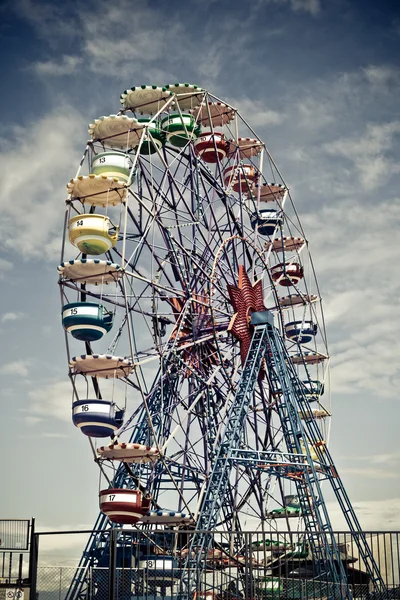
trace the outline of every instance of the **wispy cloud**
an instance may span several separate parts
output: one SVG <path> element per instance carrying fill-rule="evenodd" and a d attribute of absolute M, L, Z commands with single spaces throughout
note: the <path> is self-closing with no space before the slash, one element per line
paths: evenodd
<path fill-rule="evenodd" d="M 400 454 L 398 453 L 385 453 L 383 454 L 376 454 L 366 458 L 373 464 L 394 464 L 400 462 Z"/>
<path fill-rule="evenodd" d="M 0 154 L 3 172 L 2 179 L 2 192 L 0 196 L 0 207 L 2 214 L 0 225 L 0 238 L 4 247 L 25 257 L 50 257 L 55 260 L 60 248 L 60 234 L 62 227 L 63 201 L 66 197 L 66 184 L 74 172 L 82 150 L 82 140 L 86 140 L 86 124 L 81 115 L 69 106 L 64 106 L 55 112 L 33 121 L 31 125 L 24 127 L 14 127 L 6 148 Z M 2 269 L 9 271 L 11 267 L 5 262 Z M 21 177 L 21 164 L 24 164 L 24 175 Z"/>
<path fill-rule="evenodd" d="M 171 51 L 171 39 L 181 40 L 179 44 L 174 48 L 174 54 L 177 60 L 190 49 L 190 36 L 179 19 L 172 19 L 166 28 L 162 11 L 153 9 L 147 2 L 135 2 L 133 7 L 131 1 L 125 0 L 112 4 L 104 0 L 100 0 L 97 4 L 94 12 L 89 4 L 78 11 L 77 18 L 80 24 L 80 34 L 81 50 L 85 58 L 85 63 L 92 72 L 115 77 L 124 69 L 129 69 L 130 77 L 142 75 L 144 69 L 149 68 Z M 134 9 L 134 18 L 129 19 L 129 25 L 127 28 L 127 15 L 132 13 Z M 161 85 L 168 82 L 161 80 Z"/>
<path fill-rule="evenodd" d="M 78 31 L 74 25 L 74 4 L 72 2 L 67 4 L 50 2 L 43 1 L 39 3 L 34 0 L 16 0 L 13 3 L 13 9 L 17 15 L 30 23 L 34 28 L 37 34 L 46 40 L 51 46 L 56 47 L 66 38 L 73 39 L 78 36 Z"/>
<path fill-rule="evenodd" d="M 400 205 L 395 198 L 389 202 L 381 202 L 378 211 L 373 204 L 369 209 L 363 202 L 358 203 L 353 199 L 331 203 L 308 215 L 306 219 L 311 242 L 311 250 L 315 257 L 321 288 L 326 290 L 324 301 L 332 359 L 332 381 L 335 393 L 357 394 L 360 390 L 377 392 L 381 398 L 396 396 L 400 370 L 394 358 L 400 351 L 400 332 L 398 320 L 393 317 L 397 311 L 397 299 L 400 293 L 400 283 L 393 273 L 394 266 L 400 258 L 400 249 L 397 243 L 397 237 L 400 226 Z M 329 227 L 321 227 L 321 223 L 329 223 Z"/>
<path fill-rule="evenodd" d="M 341 138 L 325 144 L 323 148 L 330 155 L 340 157 L 349 160 L 354 166 L 356 174 L 364 191 L 375 190 L 392 175 L 400 172 L 400 167 L 396 158 L 389 155 L 395 143 L 395 138 L 400 132 L 400 120 L 387 123 L 367 123 L 365 131 L 362 135 Z"/>
<path fill-rule="evenodd" d="M 30 400 L 28 409 L 31 416 L 48 419 L 55 419 L 67 422 L 71 422 L 71 406 L 72 390 L 69 380 L 46 383 L 29 391 L 28 396 Z"/>
<path fill-rule="evenodd" d="M 11 272 L 13 268 L 13 263 L 5 259 L 1 258 L 0 259 L 0 279 L 4 278 L 6 274 Z"/>
<path fill-rule="evenodd" d="M 306 97 L 297 104 L 298 115 L 299 114 L 298 126 L 305 128 L 309 131 L 319 129 L 328 126 L 334 122 L 334 116 L 330 110 L 329 104 L 322 102 L 320 98 Z"/>
<path fill-rule="evenodd" d="M 357 477 L 373 479 L 373 480 L 380 479 L 398 479 L 398 474 L 393 469 L 375 468 L 370 467 L 356 468 L 349 468 L 342 468 L 341 472 L 350 474 Z"/>
<path fill-rule="evenodd" d="M 37 424 L 42 421 L 42 419 L 38 417 L 32 416 L 25 416 L 24 418 L 26 425 L 31 426 L 33 426 Z"/>
<path fill-rule="evenodd" d="M 41 567 L 52 566 L 55 564 L 61 564 L 66 566 L 76 568 L 77 560 L 81 553 L 87 542 L 88 534 L 77 534 L 72 532 L 79 531 L 91 530 L 94 522 L 86 523 L 75 522 L 73 526 L 68 522 L 67 513 L 65 513 L 66 523 L 58 523 L 51 525 L 45 524 L 40 521 L 36 523 L 36 528 L 39 533 L 43 533 L 59 531 L 67 532 L 71 531 L 70 535 L 66 534 L 62 535 L 42 535 L 40 540 Z"/>
<path fill-rule="evenodd" d="M 362 528 L 366 531 L 395 531 L 400 529 L 400 497 L 393 496 L 379 500 L 359 500 L 353 503 L 354 510 L 355 509 Z M 334 529 L 341 531 L 347 528 L 341 511 L 336 503 L 328 502 L 327 506 L 332 524 Z"/>
<path fill-rule="evenodd" d="M 372 84 L 373 87 L 379 89 L 379 91 L 383 91 L 393 84 L 398 85 L 400 78 L 400 70 L 399 68 L 383 64 L 385 65 L 369 65 L 362 70 L 368 82 Z"/>
<path fill-rule="evenodd" d="M 242 98 L 230 100 L 230 104 L 235 108 L 239 110 L 242 115 L 250 122 L 251 126 L 255 127 L 276 126 L 281 124 L 285 121 L 286 117 L 285 113 L 276 111 L 267 107 L 265 102 L 259 100 L 255 100 L 248 97 L 242 97 Z"/>
<path fill-rule="evenodd" d="M 75 72 L 77 68 L 82 62 L 82 58 L 77 56 L 65 55 L 58 61 L 51 60 L 40 62 L 33 63 L 32 68 L 38 75 L 54 76 L 58 77 L 59 76 L 70 75 Z"/>
<path fill-rule="evenodd" d="M 7 363 L 3 364 L 0 368 L 0 373 L 4 375 L 16 376 L 27 377 L 29 373 L 29 371 L 31 364 L 31 360 L 21 360 L 19 361 L 14 361 Z"/>
<path fill-rule="evenodd" d="M 1 317 L 0 322 L 3 323 L 7 322 L 20 320 L 24 318 L 26 316 L 25 313 L 21 312 L 5 312 Z"/>
<path fill-rule="evenodd" d="M 321 9 L 321 4 L 320 0 L 261 0 L 261 3 L 268 4 L 274 4 L 279 6 L 291 8 L 290 9 L 295 12 L 303 12 L 308 13 L 314 16 L 320 13 Z"/>

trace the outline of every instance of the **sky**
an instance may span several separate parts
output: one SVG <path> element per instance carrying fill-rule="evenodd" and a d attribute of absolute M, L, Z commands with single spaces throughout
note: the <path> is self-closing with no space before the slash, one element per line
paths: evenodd
<path fill-rule="evenodd" d="M 193 82 L 236 107 L 265 142 L 290 188 L 309 242 L 323 298 L 332 365 L 332 430 L 330 448 L 364 529 L 400 529 L 399 367 L 400 335 L 397 313 L 399 293 L 400 149 L 400 6 L 396 0 L 255 0 L 248 2 L 217 0 L 128 0 L 55 3 L 42 0 L 3 1 L 0 6 L 1 95 L 0 178 L 0 333 L 2 341 L 0 358 L 2 485 L 0 512 L 1 518 L 36 518 L 38 530 L 91 528 L 97 515 L 98 473 L 83 435 L 73 427 L 70 417 L 71 388 L 68 379 L 57 279 L 67 182 L 74 176 L 87 139 L 87 125 L 97 117 L 118 112 L 120 93 L 133 85 Z M 333 525 L 341 526 L 340 516 L 332 510 Z"/>

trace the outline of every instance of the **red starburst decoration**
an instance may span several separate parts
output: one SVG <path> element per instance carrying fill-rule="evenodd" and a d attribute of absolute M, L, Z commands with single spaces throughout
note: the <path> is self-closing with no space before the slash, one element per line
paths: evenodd
<path fill-rule="evenodd" d="M 263 294 L 262 281 L 260 280 L 252 285 L 243 265 L 240 265 L 238 275 L 238 285 L 236 286 L 229 284 L 227 287 L 230 299 L 235 312 L 231 319 L 228 330 L 233 336 L 239 340 L 242 366 L 244 365 L 250 346 L 253 332 L 250 323 L 251 313 L 266 310 L 263 299 Z"/>

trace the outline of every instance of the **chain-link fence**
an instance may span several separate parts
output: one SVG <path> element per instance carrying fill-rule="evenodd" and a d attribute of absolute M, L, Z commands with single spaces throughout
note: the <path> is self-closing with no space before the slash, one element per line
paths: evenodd
<path fill-rule="evenodd" d="M 311 579 L 276 577 L 243 571 L 206 573 L 206 591 L 193 592 L 193 600 L 299 600 L 308 599 L 312 600 L 339 599 L 344 597 L 343 586 L 321 579 Z M 142 570 L 130 570 L 117 568 L 114 572 L 114 586 L 113 599 L 118 600 L 176 600 L 181 593 L 179 574 L 175 577 L 173 574 L 153 576 Z M 74 569 L 70 567 L 41 567 L 38 574 L 38 587 L 36 600 L 66 600 L 74 574 Z M 110 600 L 110 570 L 105 568 L 89 568 L 86 573 L 87 585 L 79 597 L 89 600 Z M 351 589 L 351 594 L 354 599 L 367 600 L 400 600 L 400 587 L 390 585 L 379 593 L 371 592 L 369 584 L 361 584 Z M 6 596 L 0 589 L 0 600 L 14 598 L 13 596 Z M 22 600 L 28 600 L 29 596 L 26 591 Z M 21 595 L 15 597 L 21 600 Z"/>
<path fill-rule="evenodd" d="M 343 567 L 348 584 L 338 584 L 339 579 L 322 563 L 315 560 L 314 550 L 304 533 L 283 532 L 255 533 L 207 533 L 209 544 L 197 554 L 189 544 L 193 532 L 169 530 L 141 532 L 122 530 L 114 531 L 110 539 L 102 535 L 102 547 L 91 549 L 92 564 L 78 568 L 70 564 L 63 566 L 48 565 L 50 553 L 46 553 L 46 562 L 39 553 L 39 565 L 37 569 L 36 600 L 179 600 L 190 597 L 194 600 L 319 600 L 345 598 L 349 589 L 353 598 L 363 600 L 400 600 L 400 533 L 365 533 L 384 585 L 374 581 L 367 569 L 355 534 L 335 533 L 336 556 L 333 569 L 339 572 Z M 55 534 L 53 544 L 59 547 L 74 547 Z M 39 548 L 47 547 L 40 541 Z M 318 556 L 324 556 L 321 548 Z M 321 543 L 327 539 L 321 536 Z"/>

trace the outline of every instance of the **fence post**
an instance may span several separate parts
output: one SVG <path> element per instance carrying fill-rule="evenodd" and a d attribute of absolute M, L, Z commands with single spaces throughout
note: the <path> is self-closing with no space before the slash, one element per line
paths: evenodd
<path fill-rule="evenodd" d="M 244 589 L 244 597 L 249 600 L 251 600 L 254 598 L 253 589 L 252 564 L 251 543 L 249 539 L 250 534 L 246 532 L 244 535 L 245 566 Z M 239 577 L 237 577 L 237 581 L 236 583 L 238 593 L 239 591 Z"/>
<path fill-rule="evenodd" d="M 30 596 L 31 600 L 36 600 L 37 592 L 37 581 L 38 559 L 39 539 L 39 535 L 35 533 L 35 520 L 36 519 L 32 518 L 31 527 L 30 543 L 29 562 L 29 572 L 30 592 Z"/>
<path fill-rule="evenodd" d="M 117 545 L 117 529 L 112 528 L 110 532 L 110 547 L 109 570 L 109 593 L 108 600 L 116 600 L 116 575 L 117 577 L 116 568 L 117 562 L 116 558 L 117 552 L 116 553 Z"/>

